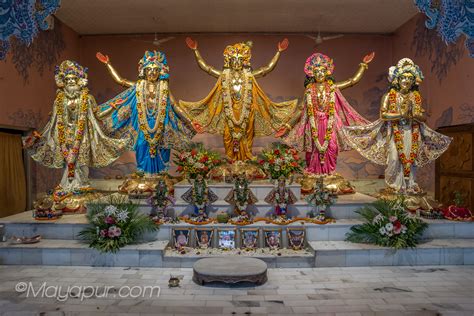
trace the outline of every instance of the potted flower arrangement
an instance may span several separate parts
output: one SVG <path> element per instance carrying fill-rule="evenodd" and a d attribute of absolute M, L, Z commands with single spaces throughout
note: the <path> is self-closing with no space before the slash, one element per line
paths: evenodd
<path fill-rule="evenodd" d="M 411 247 L 415 248 L 423 232 L 428 226 L 424 221 L 407 211 L 405 203 L 403 199 L 397 199 L 395 200 L 378 200 L 361 208 L 357 212 L 367 221 L 360 225 L 352 226 L 350 230 L 346 235 L 346 240 L 358 243 L 368 243 L 398 249 Z"/>
<path fill-rule="evenodd" d="M 261 154 L 258 157 L 258 163 L 260 167 L 272 180 L 276 180 L 283 176 L 286 180 L 294 174 L 302 171 L 304 162 L 298 155 L 296 150 L 284 144 L 276 142 L 272 144 L 269 149 L 262 150 Z"/>
<path fill-rule="evenodd" d="M 187 179 L 195 179 L 199 175 L 206 177 L 211 170 L 216 167 L 222 164 L 223 162 L 218 153 L 205 148 L 202 143 L 193 143 L 184 151 L 180 152 L 176 154 L 174 162 L 177 166 L 177 171 L 184 175 Z"/>
<path fill-rule="evenodd" d="M 94 248 L 102 252 L 116 252 L 121 248 L 129 244 L 136 243 L 144 233 L 156 231 L 158 228 L 152 220 L 147 216 L 138 212 L 138 205 L 126 201 L 122 198 L 110 198 L 109 203 L 96 203 L 88 205 L 88 212 L 87 216 L 90 226 L 81 231 L 78 236 L 89 243 L 89 247 Z"/>

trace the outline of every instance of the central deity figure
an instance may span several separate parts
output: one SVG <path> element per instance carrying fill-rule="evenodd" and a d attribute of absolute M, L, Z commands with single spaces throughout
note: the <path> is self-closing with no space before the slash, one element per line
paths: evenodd
<path fill-rule="evenodd" d="M 216 85 L 205 99 L 197 102 L 188 102 L 180 101 L 181 106 L 188 116 L 193 118 L 193 126 L 200 133 L 205 132 L 221 134 L 224 138 L 224 145 L 227 156 L 231 159 L 237 161 L 245 161 L 253 158 L 252 151 L 254 136 L 267 136 L 275 133 L 287 125 L 287 123 L 296 110 L 297 100 L 275 103 L 268 98 L 257 83 L 256 78 L 265 76 L 275 68 L 281 52 L 288 48 L 288 39 L 284 40 L 278 44 L 278 50 L 268 65 L 254 71 L 251 67 L 251 43 L 238 43 L 227 47 L 224 51 L 224 69 L 220 71 L 207 64 L 201 56 L 197 48 L 197 42 L 187 37 L 186 44 L 194 51 L 195 57 L 201 69 L 218 79 Z"/>

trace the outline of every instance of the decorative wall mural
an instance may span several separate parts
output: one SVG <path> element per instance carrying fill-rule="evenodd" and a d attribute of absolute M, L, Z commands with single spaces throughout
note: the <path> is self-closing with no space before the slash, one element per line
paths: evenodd
<path fill-rule="evenodd" d="M 380 101 L 384 93 L 387 92 L 387 76 L 386 72 L 382 72 L 376 77 L 375 84 L 370 88 L 363 93 L 363 97 L 364 103 L 367 107 L 365 113 L 365 117 L 370 120 L 375 120 L 379 118 L 380 105 Z"/>
<path fill-rule="evenodd" d="M 30 109 L 26 110 L 20 109 L 8 115 L 9 120 L 12 125 L 20 127 L 39 128 L 46 119 L 45 115 L 43 114 L 41 110 L 32 110 Z"/>
<path fill-rule="evenodd" d="M 23 79 L 25 84 L 28 82 L 30 69 L 35 68 L 39 73 L 41 77 L 45 71 L 51 72 L 54 67 L 58 62 L 61 52 L 67 47 L 63 38 L 61 23 L 55 23 L 55 29 L 39 33 L 37 39 L 30 45 L 28 45 L 19 40 L 15 39 L 11 41 L 11 45 L 12 61 L 16 69 Z"/>
<path fill-rule="evenodd" d="M 460 124 L 465 123 L 474 123 L 474 105 L 468 104 L 469 103 L 464 103 L 460 105 L 460 112 L 462 112 L 458 115 L 458 119 Z"/>
<path fill-rule="evenodd" d="M 422 57 L 427 57 L 431 64 L 431 68 L 430 71 L 437 76 L 440 83 L 447 75 L 451 67 L 457 64 L 463 55 L 464 47 L 459 43 L 455 45 L 448 45 L 438 36 L 434 30 L 427 29 L 422 18 L 417 20 L 416 27 L 412 40 L 411 48 L 415 53 L 415 57 L 421 58 Z"/>
<path fill-rule="evenodd" d="M 474 1 L 470 0 L 463 1 L 457 0 L 439 0 L 435 1 L 429 0 L 415 0 L 415 4 L 421 12 L 427 15 L 428 19 L 425 23 L 425 26 L 429 29 L 436 29 L 443 41 L 447 44 L 456 43 L 460 37 L 465 37 L 465 46 L 469 51 L 470 57 L 474 57 Z"/>
<path fill-rule="evenodd" d="M 26 45 L 30 45 L 38 34 L 40 30 L 46 30 L 48 25 L 45 19 L 50 15 L 56 12 L 60 4 L 60 0 L 24 0 L 20 1 L 8 0 L 0 1 L 0 59 L 4 60 L 10 47 L 9 41 L 14 37 Z"/>
<path fill-rule="evenodd" d="M 448 109 L 444 110 L 442 114 L 436 121 L 434 125 L 435 129 L 436 128 L 444 126 L 448 126 L 452 125 L 453 119 L 453 108 L 451 105 Z"/>

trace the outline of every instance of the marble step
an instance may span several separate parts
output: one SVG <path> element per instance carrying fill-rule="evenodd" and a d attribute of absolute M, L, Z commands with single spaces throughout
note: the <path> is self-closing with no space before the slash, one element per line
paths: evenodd
<path fill-rule="evenodd" d="M 115 254 L 107 253 L 101 253 L 94 249 L 89 248 L 87 244 L 81 242 L 76 240 L 64 240 L 44 239 L 39 242 L 34 244 L 12 244 L 5 242 L 0 244 L 0 265 L 37 265 L 72 266 L 92 266 L 137 267 L 163 267 L 163 252 L 169 242 L 168 240 L 148 242 L 143 244 L 131 245 L 125 247 Z"/>
<path fill-rule="evenodd" d="M 423 243 L 414 249 L 395 250 L 373 245 L 351 243 L 340 241 L 315 241 L 309 242 L 309 251 L 298 255 L 259 255 L 258 251 L 251 255 L 266 261 L 269 267 L 299 268 L 304 267 L 345 267 L 370 266 L 465 265 L 474 265 L 474 239 L 435 239 Z M 195 261 L 206 256 L 181 256 L 169 253 L 167 249 L 168 241 L 159 241 L 127 246 L 114 254 L 104 254 L 90 248 L 85 244 L 72 240 L 51 240 L 45 239 L 38 243 L 29 245 L 20 245 L 4 243 L 0 243 L 0 265 L 40 265 L 63 266 L 104 266 L 127 267 L 166 267 L 171 268 L 192 267 Z"/>
<path fill-rule="evenodd" d="M 308 243 L 315 252 L 315 267 L 345 267 L 368 266 L 397 266 L 438 265 L 474 265 L 474 239 L 433 239 L 419 244 L 418 247 L 413 249 L 409 248 L 396 251 L 392 249 L 373 245 L 352 243 L 344 241 L 312 241 Z"/>
<path fill-rule="evenodd" d="M 26 236 L 41 235 L 45 238 L 50 239 L 62 239 L 73 240 L 78 239 L 78 233 L 87 226 L 87 221 L 84 214 L 70 215 L 64 216 L 59 220 L 53 222 L 35 221 L 31 216 L 31 212 L 25 212 L 0 219 L 0 223 L 5 223 L 5 232 L 7 237 L 16 236 Z M 444 220 L 425 220 L 429 225 L 422 238 L 427 239 L 437 238 L 444 239 L 461 238 L 465 239 L 470 238 L 474 239 L 474 223 L 468 222 L 460 222 Z M 362 221 L 355 219 L 340 219 L 333 223 L 323 225 L 305 224 L 307 240 L 312 241 L 339 241 L 345 239 L 345 235 L 353 225 L 361 224 Z M 195 226 L 184 223 L 170 225 L 170 224 L 161 225 L 159 231 L 149 238 L 151 239 L 166 240 L 171 238 L 171 231 L 173 227 L 184 227 L 195 228 Z M 258 222 L 251 225 L 245 226 L 245 228 L 257 228 L 262 229 L 276 227 L 281 227 L 284 231 L 286 226 L 277 226 L 273 224 L 267 224 L 263 222 Z M 241 228 L 228 224 L 212 224 L 199 226 L 200 227 L 229 228 Z M 300 222 L 296 222 L 287 226 L 294 227 L 302 226 Z"/>

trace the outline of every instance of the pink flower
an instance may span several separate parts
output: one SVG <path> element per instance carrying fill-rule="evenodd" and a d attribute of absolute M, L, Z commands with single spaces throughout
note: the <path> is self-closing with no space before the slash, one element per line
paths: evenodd
<path fill-rule="evenodd" d="M 393 222 L 397 221 L 398 218 L 395 216 L 390 216 L 389 219 L 389 221 L 393 223 Z"/>
<path fill-rule="evenodd" d="M 108 215 L 105 219 L 105 223 L 108 224 L 115 224 L 115 219 L 113 217 L 109 216 Z"/>
<path fill-rule="evenodd" d="M 108 236 L 113 238 L 114 237 L 119 237 L 121 234 L 121 230 L 120 228 L 115 226 L 111 226 L 108 230 Z"/>
<path fill-rule="evenodd" d="M 107 237 L 108 233 L 107 229 L 104 229 L 100 231 L 100 236 L 103 237 Z"/>

